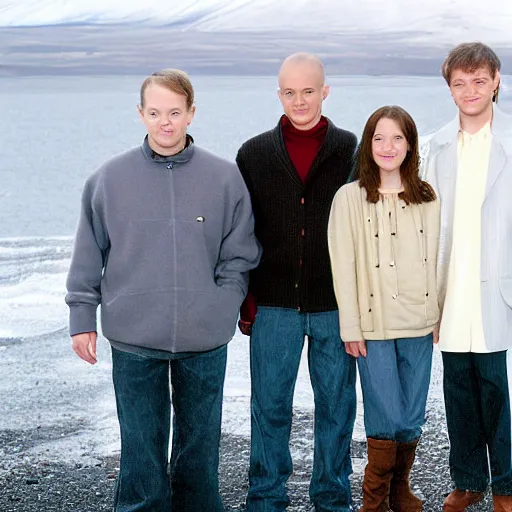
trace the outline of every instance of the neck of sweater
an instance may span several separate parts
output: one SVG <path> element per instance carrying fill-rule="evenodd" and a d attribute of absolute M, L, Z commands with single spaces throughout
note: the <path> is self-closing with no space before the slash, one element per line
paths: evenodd
<path fill-rule="evenodd" d="M 310 129 L 306 130 L 300 130 L 294 127 L 287 116 L 281 117 L 281 126 L 286 149 L 299 177 L 304 183 L 314 161 L 319 149 L 324 141 L 328 125 L 327 120 L 323 115 L 317 125 Z"/>
<path fill-rule="evenodd" d="M 147 134 L 142 145 L 142 150 L 146 158 L 155 162 L 164 163 L 185 163 L 193 156 L 194 150 L 194 139 L 187 133 L 185 147 L 181 151 L 173 155 L 166 156 L 157 153 L 150 147 Z"/>

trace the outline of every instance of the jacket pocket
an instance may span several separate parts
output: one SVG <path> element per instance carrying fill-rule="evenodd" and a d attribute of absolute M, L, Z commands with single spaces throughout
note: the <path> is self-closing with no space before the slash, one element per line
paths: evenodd
<path fill-rule="evenodd" d="M 512 308 L 512 278 L 500 278 L 499 281 L 499 288 L 503 299 L 508 306 Z"/>
<path fill-rule="evenodd" d="M 203 293 L 191 290 L 182 289 L 178 290 L 177 319 L 178 324 L 174 350 L 179 351 L 200 351 L 209 350 L 228 342 L 234 335 L 240 307 L 244 298 L 239 290 L 214 285 L 209 293 Z"/>
<path fill-rule="evenodd" d="M 106 338 L 147 348 L 176 352 L 201 352 L 213 349 L 228 342 L 234 334 L 239 310 L 243 297 L 239 291 L 214 285 L 203 292 L 180 289 L 168 292 L 132 293 L 105 296 L 101 307 L 102 331 Z"/>
<path fill-rule="evenodd" d="M 368 310 L 363 313 L 362 312 L 360 316 L 361 326 L 361 330 L 364 332 L 370 332 L 374 330 L 373 320 L 373 316 L 371 311 L 368 307 Z"/>
<path fill-rule="evenodd" d="M 174 291 L 167 291 L 159 292 L 148 292 L 117 294 L 104 294 L 101 306 L 101 321 L 103 334 L 106 338 L 133 345 L 149 348 L 170 350 L 170 343 L 175 330 L 175 305 L 176 295 Z"/>

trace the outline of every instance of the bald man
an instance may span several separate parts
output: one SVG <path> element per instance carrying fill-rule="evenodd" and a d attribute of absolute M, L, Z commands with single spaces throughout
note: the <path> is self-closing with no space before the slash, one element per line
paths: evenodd
<path fill-rule="evenodd" d="M 333 288 L 327 240 L 327 225 L 332 200 L 336 192 L 347 180 L 351 169 L 356 142 L 354 134 L 338 128 L 322 114 L 322 104 L 329 93 L 322 63 L 315 55 L 300 53 L 287 58 L 280 68 L 278 93 L 284 112 L 276 127 L 245 142 L 238 152 L 237 162 L 250 192 L 255 218 L 256 234 L 264 249 L 260 265 L 250 275 L 249 294 L 242 308 L 240 326 L 243 332 L 251 335 L 250 346 L 252 387 L 251 408 L 251 450 L 247 512 L 283 512 L 289 503 L 285 484 L 293 471 L 289 446 L 294 388 L 304 342 L 307 336 L 309 369 L 315 403 L 315 433 L 313 474 L 310 485 L 310 497 L 316 512 L 352 510 L 349 477 L 351 473 L 350 444 L 355 416 L 355 360 L 345 352 L 339 333 L 337 306 Z"/>

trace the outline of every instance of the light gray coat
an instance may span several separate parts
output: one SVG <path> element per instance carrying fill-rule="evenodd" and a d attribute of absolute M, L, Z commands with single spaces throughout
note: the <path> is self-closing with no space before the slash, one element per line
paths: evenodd
<path fill-rule="evenodd" d="M 492 352 L 508 349 L 512 344 L 512 118 L 495 107 L 491 129 L 493 134 L 486 186 L 485 198 L 482 208 L 481 234 L 482 238 L 480 278 L 481 282 L 482 316 L 485 339 L 488 350 Z M 423 177 L 432 184 L 439 196 L 441 203 L 441 217 L 440 242 L 438 260 L 438 284 L 440 305 L 443 306 L 445 296 L 452 244 L 454 208 L 457 173 L 457 136 L 460 127 L 459 114 L 455 119 L 438 131 L 428 140 L 422 170 Z"/>
<path fill-rule="evenodd" d="M 82 207 L 67 284 L 68 292 L 66 300 L 70 308 L 70 334 L 96 331 L 96 308 L 101 304 L 103 334 L 113 342 L 174 353 L 207 351 L 227 343 L 234 334 L 239 308 L 247 292 L 248 272 L 259 263 L 260 249 L 253 230 L 253 216 L 249 194 L 237 166 L 190 143 L 184 151 L 171 157 L 163 157 L 153 154 L 146 140 L 144 144 L 112 159 L 86 180 L 82 200 Z"/>

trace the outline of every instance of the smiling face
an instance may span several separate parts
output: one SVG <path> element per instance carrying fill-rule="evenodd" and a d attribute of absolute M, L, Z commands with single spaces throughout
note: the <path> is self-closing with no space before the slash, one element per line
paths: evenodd
<path fill-rule="evenodd" d="M 400 172 L 400 167 L 406 158 L 409 147 L 405 136 L 398 123 L 393 119 L 382 117 L 377 123 L 375 131 L 372 138 L 372 157 L 379 169 L 381 177 L 383 173 L 392 174 Z"/>
<path fill-rule="evenodd" d="M 492 111 L 492 101 L 500 81 L 500 75 L 498 70 L 493 78 L 490 71 L 487 67 L 483 67 L 471 72 L 464 71 L 461 69 L 454 69 L 451 74 L 449 86 L 453 98 L 459 109 L 461 116 L 475 117 L 491 115 Z"/>
<path fill-rule="evenodd" d="M 324 75 L 322 67 L 315 60 L 294 61 L 284 62 L 279 75 L 279 97 L 285 113 L 294 127 L 300 130 L 307 130 L 314 127 L 320 120 L 322 113 L 322 103 L 329 93 L 329 87 L 324 84 Z"/>
<path fill-rule="evenodd" d="M 181 151 L 185 147 L 187 126 L 192 122 L 195 111 L 195 107 L 188 108 L 186 96 L 175 92 L 163 86 L 153 83 L 145 89 L 143 106 L 138 106 L 139 114 L 147 130 L 149 147 L 157 153 L 164 156 L 171 156 Z"/>

